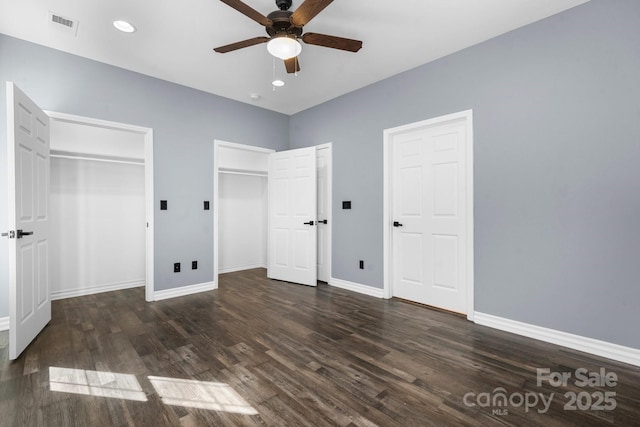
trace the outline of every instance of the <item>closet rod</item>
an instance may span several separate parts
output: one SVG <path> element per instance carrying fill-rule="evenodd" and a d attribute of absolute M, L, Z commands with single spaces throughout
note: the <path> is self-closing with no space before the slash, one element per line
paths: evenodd
<path fill-rule="evenodd" d="M 134 165 L 144 166 L 144 161 L 130 160 L 126 160 L 103 158 L 98 157 L 80 156 L 59 154 L 55 154 L 51 153 L 49 157 L 55 158 L 59 158 L 77 160 L 84 160 L 97 161 L 111 163 L 131 164 Z"/>

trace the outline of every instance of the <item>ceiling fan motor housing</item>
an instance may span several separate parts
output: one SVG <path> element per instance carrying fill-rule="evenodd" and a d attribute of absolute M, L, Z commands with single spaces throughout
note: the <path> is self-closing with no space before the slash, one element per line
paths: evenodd
<path fill-rule="evenodd" d="M 274 23 L 270 27 L 266 27 L 266 31 L 270 36 L 291 35 L 298 37 L 300 37 L 302 33 L 302 28 L 293 26 L 291 22 L 290 18 L 293 12 L 286 10 L 280 10 L 272 12 L 266 17 Z"/>

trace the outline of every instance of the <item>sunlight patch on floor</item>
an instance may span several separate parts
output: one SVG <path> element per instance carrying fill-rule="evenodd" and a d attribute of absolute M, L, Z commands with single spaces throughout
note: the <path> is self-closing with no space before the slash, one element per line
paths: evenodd
<path fill-rule="evenodd" d="M 111 398 L 116 398 L 139 401 L 147 401 L 147 398 L 135 376 L 130 374 L 125 374 L 99 371 L 54 367 L 49 367 L 49 374 L 50 390 L 53 391 L 87 395 Z"/>
<path fill-rule="evenodd" d="M 148 378 L 165 405 L 171 405 L 236 413 L 248 415 L 256 415 L 259 413 L 251 406 L 234 390 L 228 384 L 222 383 L 149 376 Z"/>

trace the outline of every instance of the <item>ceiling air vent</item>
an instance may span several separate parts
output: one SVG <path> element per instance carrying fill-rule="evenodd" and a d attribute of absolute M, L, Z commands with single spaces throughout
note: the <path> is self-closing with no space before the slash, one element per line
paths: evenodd
<path fill-rule="evenodd" d="M 48 20 L 50 26 L 58 30 L 61 30 L 70 34 L 76 36 L 79 22 L 70 18 L 62 16 L 62 15 L 49 11 L 48 14 L 49 19 Z"/>

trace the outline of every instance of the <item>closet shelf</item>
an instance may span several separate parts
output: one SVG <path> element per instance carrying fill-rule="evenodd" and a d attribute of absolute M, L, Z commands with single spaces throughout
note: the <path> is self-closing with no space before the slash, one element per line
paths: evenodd
<path fill-rule="evenodd" d="M 222 174 L 241 175 L 256 176 L 263 177 L 267 177 L 268 174 L 267 171 L 251 170 L 238 169 L 226 168 L 220 168 L 219 167 L 218 172 Z"/>
<path fill-rule="evenodd" d="M 85 160 L 105 162 L 116 163 L 121 163 L 139 165 L 144 165 L 144 159 L 133 158 L 113 156 L 94 154 L 74 152 L 63 151 L 57 150 L 51 150 L 50 155 L 53 158 L 60 158 L 78 160 Z"/>

